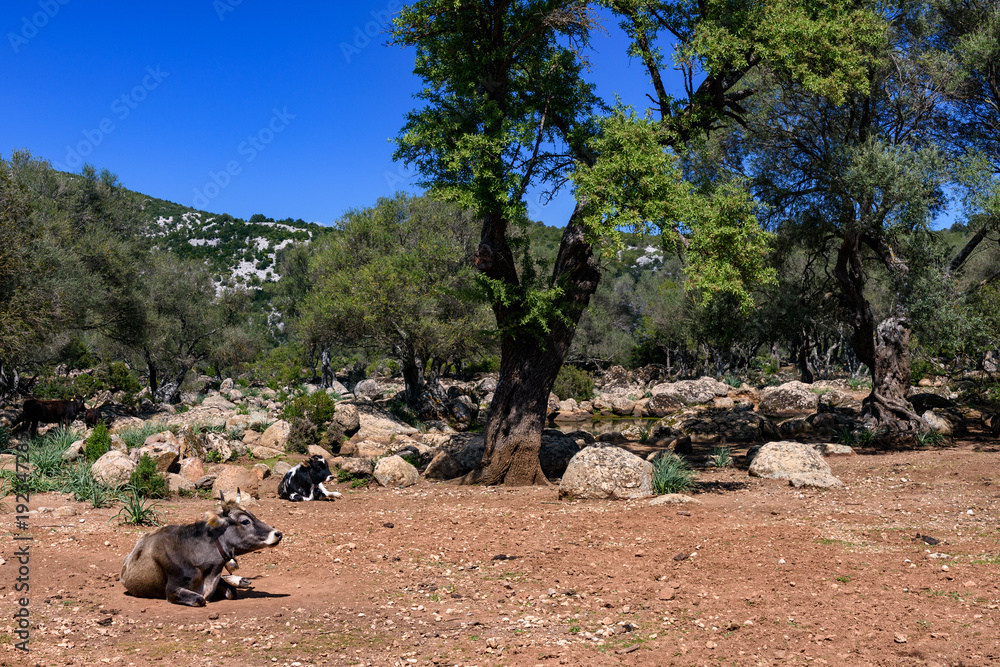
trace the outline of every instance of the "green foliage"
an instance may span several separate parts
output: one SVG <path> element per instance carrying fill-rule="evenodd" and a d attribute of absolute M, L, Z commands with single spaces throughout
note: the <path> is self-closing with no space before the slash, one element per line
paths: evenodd
<path fill-rule="evenodd" d="M 160 524 L 161 514 L 156 508 L 159 504 L 155 501 L 147 500 L 135 487 L 128 487 L 122 498 L 122 506 L 113 518 L 117 518 L 120 522 L 133 525 L 143 525 L 154 526 Z"/>
<path fill-rule="evenodd" d="M 317 391 L 308 395 L 304 394 L 285 404 L 283 412 L 283 418 L 289 421 L 304 417 L 308 419 L 318 427 L 322 428 L 332 420 L 336 409 L 336 403 L 326 391 Z"/>
<path fill-rule="evenodd" d="M 475 225 L 469 214 L 452 205 L 400 194 L 390 198 L 381 198 L 374 207 L 349 211 L 337 224 L 339 233 L 314 246 L 309 265 L 311 288 L 298 307 L 301 314 L 294 327 L 313 348 L 324 348 L 334 341 L 368 347 L 399 359 L 410 396 L 416 398 L 418 373 L 430 359 L 447 363 L 482 353 L 487 319 L 486 309 L 473 301 L 474 282 L 470 260 L 475 248 Z"/>
<path fill-rule="evenodd" d="M 205 462 L 215 464 L 224 462 L 222 456 L 220 452 L 216 450 L 210 450 L 205 453 Z"/>
<path fill-rule="evenodd" d="M 106 425 L 104 422 L 99 422 L 95 426 L 85 442 L 85 451 L 87 460 L 93 463 L 111 449 L 111 441 L 110 434 Z"/>
<path fill-rule="evenodd" d="M 64 485 L 62 490 L 72 494 L 77 501 L 90 503 L 93 508 L 103 508 L 118 500 L 119 496 L 118 489 L 110 487 L 96 480 L 91 473 L 91 464 L 87 462 L 81 462 L 69 469 L 66 475 Z"/>
<path fill-rule="evenodd" d="M 713 448 L 711 459 L 713 465 L 718 468 L 726 468 L 734 466 L 730 448 L 725 446 L 721 446 Z"/>
<path fill-rule="evenodd" d="M 911 360 L 911 385 L 916 386 L 920 380 L 935 373 L 935 365 L 931 361 L 920 358 L 915 358 Z"/>
<path fill-rule="evenodd" d="M 11 435 L 9 429 L 4 426 L 0 426 L 0 454 L 9 453 L 11 446 Z"/>
<path fill-rule="evenodd" d="M 130 490 L 142 498 L 165 498 L 168 494 L 168 487 L 165 477 L 157 471 L 155 461 L 147 454 L 143 454 L 136 467 L 131 474 L 129 484 Z"/>
<path fill-rule="evenodd" d="M 560 369 L 552 390 L 559 398 L 564 400 L 570 398 L 580 401 L 590 400 L 594 394 L 594 382 L 589 373 L 572 365 L 564 364 Z"/>
<path fill-rule="evenodd" d="M 153 435 L 163 432 L 167 428 L 161 424 L 150 422 L 146 422 L 141 425 L 121 431 L 117 434 L 125 444 L 129 450 L 135 449 L 143 446 L 147 438 Z"/>
<path fill-rule="evenodd" d="M 290 424 L 289 435 L 286 447 L 286 451 L 290 453 L 307 454 L 309 446 L 318 446 L 320 442 L 320 433 L 315 423 L 304 417 L 295 417 L 290 420 Z"/>
<path fill-rule="evenodd" d="M 142 385 L 126 364 L 122 362 L 116 361 L 108 364 L 106 372 L 107 383 L 110 389 L 122 391 L 128 394 L 133 394 L 137 393 L 142 389 Z"/>
<path fill-rule="evenodd" d="M 922 447 L 939 445 L 946 441 L 946 437 L 940 432 L 932 430 L 922 431 L 917 433 L 915 439 L 918 446 Z"/>
<path fill-rule="evenodd" d="M 277 390 L 288 385 L 295 384 L 302 381 L 304 377 L 303 367 L 307 364 L 307 353 L 305 348 L 300 342 L 294 341 L 273 348 L 266 352 L 259 355 L 252 368 L 252 374 L 255 379 L 264 383 L 272 389 Z"/>
<path fill-rule="evenodd" d="M 695 477 L 696 473 L 685 459 L 673 453 L 669 453 L 653 461 L 653 486 L 654 492 L 660 495 L 666 494 L 687 492 L 696 486 Z"/>

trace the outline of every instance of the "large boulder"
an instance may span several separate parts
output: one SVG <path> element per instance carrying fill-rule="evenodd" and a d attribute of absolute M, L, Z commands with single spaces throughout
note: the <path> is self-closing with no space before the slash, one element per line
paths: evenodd
<path fill-rule="evenodd" d="M 803 485 L 818 486 L 824 488 L 843 486 L 841 482 L 834 477 L 830 468 L 817 449 L 815 444 L 786 441 L 778 441 L 765 444 L 755 454 L 749 467 L 749 475 L 757 477 L 788 480 L 795 484 L 793 480 L 797 478 Z"/>
<path fill-rule="evenodd" d="M 152 442 L 132 451 L 130 457 L 134 461 L 138 463 L 144 455 L 149 456 L 154 462 L 159 473 L 167 473 L 179 459 L 179 446 L 170 442 Z"/>
<path fill-rule="evenodd" d="M 652 396 L 645 405 L 645 416 L 650 417 L 663 417 L 669 414 L 685 407 L 686 403 L 683 397 L 678 393 L 671 390 L 666 390 L 662 388 L 667 385 L 656 385 L 662 389 L 658 393 L 654 391 Z"/>
<path fill-rule="evenodd" d="M 371 477 L 374 473 L 374 463 L 373 459 L 363 458 L 347 457 L 341 459 L 338 465 L 340 469 L 354 477 Z"/>
<path fill-rule="evenodd" d="M 358 410 L 353 404 L 347 403 L 340 403 L 336 405 L 333 419 L 342 429 L 346 437 L 350 437 L 357 433 L 361 425 Z"/>
<path fill-rule="evenodd" d="M 624 416 L 632 415 L 635 407 L 635 402 L 629 398 L 623 397 L 618 397 L 613 399 L 611 403 L 612 411 L 615 415 Z"/>
<path fill-rule="evenodd" d="M 354 406 L 358 414 L 360 428 L 354 436 L 354 440 L 367 439 L 383 439 L 387 440 L 394 436 L 416 434 L 418 430 L 402 421 L 390 413 L 372 404 L 359 404 Z"/>
<path fill-rule="evenodd" d="M 571 461 L 562 477 L 558 493 L 561 498 L 570 497 L 580 499 L 627 499 L 647 497 L 653 495 L 652 480 L 653 469 L 652 464 L 629 452 L 615 445 L 598 443 L 581 450 Z"/>
<path fill-rule="evenodd" d="M 217 408 L 225 411 L 234 410 L 236 405 L 222 396 L 220 395 L 213 395 L 205 398 L 202 402 L 199 407 L 204 408 Z"/>
<path fill-rule="evenodd" d="M 448 410 L 455 429 L 459 431 L 465 431 L 470 427 L 478 415 L 479 407 L 466 395 L 462 395 L 452 400 L 448 405 Z"/>
<path fill-rule="evenodd" d="M 167 473 L 165 476 L 170 494 L 176 495 L 183 491 L 186 492 L 193 492 L 196 488 L 193 481 L 181 475 L 173 473 Z"/>
<path fill-rule="evenodd" d="M 290 424 L 284 420 L 278 420 L 269 426 L 263 433 L 257 443 L 258 445 L 284 452 L 287 446 L 290 432 Z"/>
<path fill-rule="evenodd" d="M 695 380 L 683 380 L 669 384 L 669 390 L 679 395 L 689 405 L 703 404 L 712 402 L 715 397 L 726 397 L 731 387 L 710 377 L 704 376 Z M 657 392 L 657 387 L 663 387 L 663 385 L 658 385 L 651 390 L 654 396 Z"/>
<path fill-rule="evenodd" d="M 205 476 L 205 471 L 203 463 L 199 458 L 192 457 L 181 460 L 179 474 L 189 480 L 193 483 Z"/>
<path fill-rule="evenodd" d="M 374 459 L 384 456 L 390 452 L 391 446 L 382 442 L 371 440 L 361 440 L 354 442 L 348 442 L 341 446 L 340 453 L 346 456 Z"/>
<path fill-rule="evenodd" d="M 436 453 L 424 472 L 425 477 L 432 479 L 452 479 L 467 474 L 481 461 L 485 448 L 485 444 L 483 435 L 456 434 L 442 441 Z"/>
<path fill-rule="evenodd" d="M 779 430 L 775 424 L 759 413 L 739 410 L 728 410 L 726 411 L 704 411 L 682 421 L 680 425 L 681 431 L 697 439 L 704 439 L 723 437 L 728 442 L 758 442 L 779 437 Z"/>
<path fill-rule="evenodd" d="M 376 379 L 366 379 L 358 383 L 354 388 L 354 395 L 360 398 L 365 398 L 373 400 L 378 399 L 382 397 L 382 388 Z"/>
<path fill-rule="evenodd" d="M 238 490 L 245 496 L 249 496 L 255 499 L 259 499 L 259 481 L 257 475 L 250 469 L 235 465 L 224 465 L 219 467 L 212 488 L 212 497 L 219 497 L 220 492 L 225 494 L 226 498 L 234 497 Z"/>
<path fill-rule="evenodd" d="M 947 437 L 952 437 L 954 430 L 952 425 L 949 420 L 939 415 L 932 410 L 926 410 L 922 416 L 923 420 L 927 423 L 931 430 Z"/>
<path fill-rule="evenodd" d="M 761 390 L 758 410 L 765 414 L 781 414 L 799 412 L 815 412 L 819 402 L 819 396 L 810 390 L 810 386 L 796 380 L 776 387 L 768 387 Z"/>
<path fill-rule="evenodd" d="M 402 488 L 411 486 L 419 482 L 419 474 L 416 468 L 398 455 L 392 455 L 379 460 L 375 465 L 373 475 L 380 485 L 390 488 Z"/>
<path fill-rule="evenodd" d="M 128 483 L 132 473 L 136 467 L 136 463 L 126 454 L 120 451 L 112 450 L 103 455 L 95 461 L 91 468 L 91 473 L 96 481 L 111 486 L 118 486 Z"/>
<path fill-rule="evenodd" d="M 565 435 L 560 431 L 553 429 L 548 429 L 543 432 L 539 454 L 539 458 L 543 473 L 550 480 L 562 478 L 569 463 L 580 450 L 575 438 Z"/>

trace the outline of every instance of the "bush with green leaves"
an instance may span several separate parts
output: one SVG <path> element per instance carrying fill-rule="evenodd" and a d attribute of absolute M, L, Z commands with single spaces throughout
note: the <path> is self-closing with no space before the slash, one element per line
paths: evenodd
<path fill-rule="evenodd" d="M 129 484 L 132 489 L 142 498 L 165 498 L 169 492 L 165 477 L 157 471 L 156 463 L 148 454 L 144 454 L 131 474 Z"/>
<path fill-rule="evenodd" d="M 564 400 L 570 398 L 580 401 L 590 400 L 594 394 L 594 381 L 588 372 L 571 365 L 563 365 L 558 374 L 552 390 L 559 398 Z"/>
<path fill-rule="evenodd" d="M 304 417 L 321 429 L 332 420 L 336 409 L 335 403 L 331 396 L 325 391 L 317 391 L 310 395 L 304 394 L 292 400 L 284 407 L 283 417 L 290 422 L 295 418 Z"/>
<path fill-rule="evenodd" d="M 102 422 L 98 422 L 85 442 L 85 453 L 88 461 L 94 462 L 109 451 L 111 447 L 111 443 L 110 434 L 106 425 Z"/>
<path fill-rule="evenodd" d="M 304 417 L 294 417 L 290 423 L 289 434 L 286 448 L 286 452 L 303 454 L 307 453 L 309 446 L 318 446 L 320 442 L 320 434 L 316 424 Z"/>
<path fill-rule="evenodd" d="M 696 486 L 695 477 L 696 473 L 685 459 L 673 453 L 669 453 L 653 461 L 653 488 L 655 493 L 659 495 L 677 493 L 683 493 L 690 490 Z"/>

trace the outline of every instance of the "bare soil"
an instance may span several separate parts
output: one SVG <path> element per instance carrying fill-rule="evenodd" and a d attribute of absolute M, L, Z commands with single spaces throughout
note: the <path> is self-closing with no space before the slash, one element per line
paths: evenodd
<path fill-rule="evenodd" d="M 701 471 L 697 503 L 653 505 L 649 502 L 558 501 L 557 488 L 473 488 L 423 482 L 406 490 L 341 486 L 343 501 L 292 504 L 275 498 L 276 479 L 266 481 L 255 513 L 286 535 L 277 548 L 240 557 L 240 572 L 256 586 L 239 599 L 191 608 L 127 596 L 117 579 L 121 563 L 145 529 L 117 523 L 114 509 L 93 509 L 55 494 L 33 496 L 32 507 L 75 508 L 73 517 L 44 511 L 31 514 L 30 611 L 32 622 L 29 654 L 15 650 L 11 617 L 17 606 L 13 498 L 4 500 L 0 601 L 0 664 L 7 665 L 511 665 L 1000 665 L 1000 534 L 998 530 L 1000 442 L 986 439 L 928 451 L 874 453 L 828 460 L 846 490 L 798 491 L 779 481 L 750 478 L 743 468 Z M 182 499 L 160 505 L 167 523 L 192 523 L 214 506 L 210 500 Z"/>

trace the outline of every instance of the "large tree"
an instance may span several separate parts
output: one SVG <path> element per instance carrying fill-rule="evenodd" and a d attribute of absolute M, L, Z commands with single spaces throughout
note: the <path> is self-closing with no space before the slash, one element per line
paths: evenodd
<path fill-rule="evenodd" d="M 485 319 L 481 304 L 471 302 L 473 277 L 470 262 L 475 246 L 469 213 L 456 206 L 424 198 L 398 194 L 391 198 L 382 198 L 372 207 L 349 211 L 335 224 L 335 230 L 311 247 L 307 273 L 310 286 L 299 306 L 300 315 L 293 323 L 301 338 L 314 348 L 324 350 L 334 344 L 367 348 L 400 360 L 408 403 L 415 406 L 425 388 L 428 365 L 434 375 L 442 366 L 474 356 L 483 348 Z"/>
<path fill-rule="evenodd" d="M 671 243 L 689 241 L 689 249 L 698 259 L 691 280 L 702 287 L 732 291 L 748 302 L 748 281 L 761 276 L 762 237 L 753 217 L 753 204 L 736 183 L 687 185 L 682 177 L 676 154 L 690 141 L 743 114 L 741 102 L 753 93 L 737 87 L 743 76 L 767 62 L 809 86 L 843 94 L 864 55 L 856 47 L 858 33 L 867 39 L 872 22 L 865 13 L 851 13 L 848 3 L 780 2 L 609 2 L 633 40 L 632 51 L 648 68 L 660 117 L 653 121 L 622 108 L 599 119 L 593 113 L 604 108 L 583 78 L 581 55 L 596 20 L 588 3 L 563 0 L 489 1 L 421 0 L 403 10 L 394 27 L 395 43 L 417 48 L 415 72 L 424 80 L 423 108 L 409 113 L 396 156 L 415 166 L 434 195 L 454 200 L 475 212 L 482 225 L 475 263 L 495 316 L 501 342 L 501 373 L 487 423 L 484 459 L 465 481 L 517 485 L 546 482 L 537 457 L 549 393 L 572 341 L 575 328 L 601 278 L 596 252 L 619 243 L 621 228 L 662 228 Z M 574 172 L 578 203 L 566 226 L 551 276 L 535 276 L 530 261 L 518 262 L 528 250 L 514 242 L 515 231 L 526 218 L 524 197 L 530 186 L 556 189 L 564 183 L 566 171 Z M 664 42 L 672 36 L 691 77 L 687 95 L 675 100 L 663 85 Z M 695 72 L 705 77 L 694 87 Z"/>

